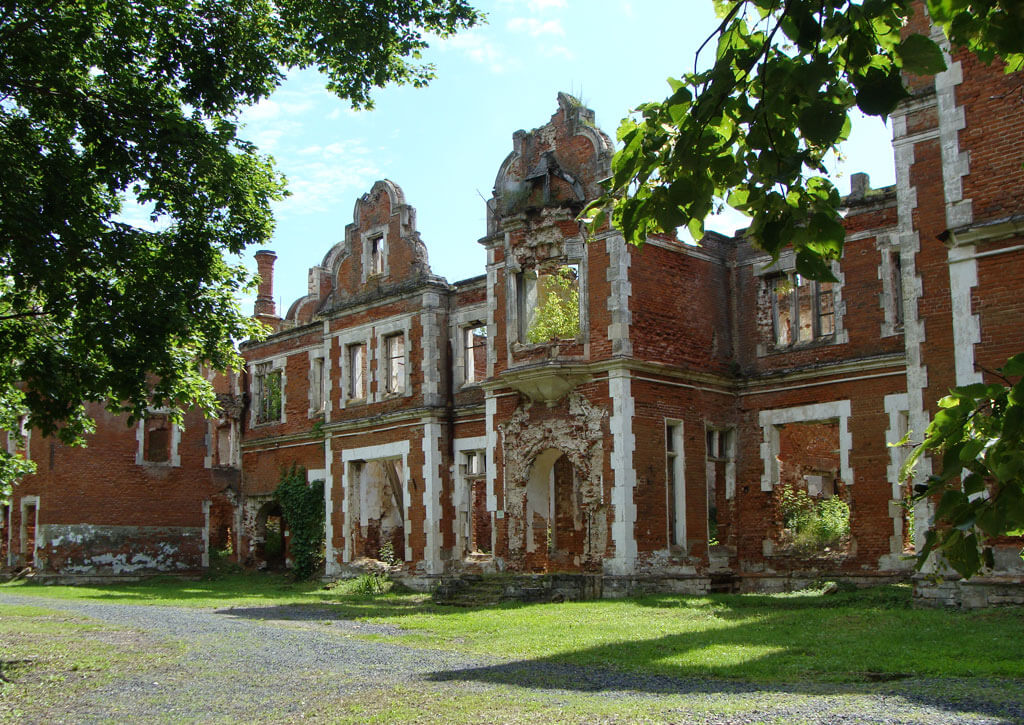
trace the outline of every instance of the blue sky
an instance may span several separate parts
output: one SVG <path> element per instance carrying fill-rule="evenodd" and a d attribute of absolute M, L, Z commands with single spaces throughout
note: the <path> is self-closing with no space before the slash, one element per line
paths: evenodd
<path fill-rule="evenodd" d="M 417 212 L 417 226 L 427 247 L 432 270 L 452 282 L 484 272 L 484 253 L 477 241 L 485 232 L 484 199 L 490 197 L 498 167 L 511 149 L 513 132 L 544 125 L 556 109 L 559 90 L 575 95 L 596 112 L 596 123 L 613 138 L 620 120 L 636 105 L 668 95 L 665 79 L 693 68 L 695 51 L 717 25 L 710 0 L 480 0 L 474 4 L 489 15 L 487 24 L 452 38 L 433 42 L 423 59 L 436 65 L 437 77 L 425 90 L 394 86 L 375 93 L 376 109 L 357 113 L 325 90 L 316 72 L 295 73 L 271 98 L 243 113 L 247 137 L 272 156 L 288 180 L 292 196 L 276 205 L 277 231 L 269 248 L 278 254 L 274 278 L 279 314 L 306 291 L 307 270 L 343 237 L 345 225 L 351 222 L 355 200 L 383 177 L 398 183 Z M 876 119 L 858 119 L 834 178 L 841 191 L 848 189 L 850 172 L 870 172 L 873 187 L 894 183 L 888 130 Z M 708 225 L 728 233 L 743 222 L 737 214 Z M 243 300 L 243 310 L 251 311 L 252 298 Z"/>

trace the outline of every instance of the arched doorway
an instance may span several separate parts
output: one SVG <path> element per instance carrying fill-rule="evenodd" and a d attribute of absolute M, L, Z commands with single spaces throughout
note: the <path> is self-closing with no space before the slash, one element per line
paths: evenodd
<path fill-rule="evenodd" d="M 253 540 L 253 553 L 254 557 L 262 568 L 281 570 L 287 568 L 288 560 L 288 533 L 287 524 L 280 506 L 276 501 L 269 501 L 260 508 L 256 518 L 255 533 Z"/>
<path fill-rule="evenodd" d="M 536 571 L 574 571 L 580 569 L 583 555 L 584 525 L 579 494 L 578 476 L 569 458 L 560 451 L 552 448 L 543 451 L 535 458 L 527 484 L 525 502 L 526 568 Z"/>

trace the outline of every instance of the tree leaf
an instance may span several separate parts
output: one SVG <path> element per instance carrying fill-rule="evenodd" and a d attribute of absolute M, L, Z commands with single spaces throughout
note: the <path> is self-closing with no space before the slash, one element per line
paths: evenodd
<path fill-rule="evenodd" d="M 905 71 L 919 75 L 931 75 L 946 70 L 946 64 L 941 49 L 932 39 L 920 34 L 913 34 L 906 37 L 894 51 L 901 65 Z"/>

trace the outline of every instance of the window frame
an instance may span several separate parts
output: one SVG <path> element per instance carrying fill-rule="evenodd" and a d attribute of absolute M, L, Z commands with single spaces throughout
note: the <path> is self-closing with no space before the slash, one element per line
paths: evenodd
<path fill-rule="evenodd" d="M 666 510 L 667 545 L 670 549 L 677 548 L 685 551 L 687 547 L 686 536 L 686 499 L 684 433 L 683 420 L 665 418 L 664 423 Z"/>
<path fill-rule="evenodd" d="M 398 396 L 405 393 L 408 360 L 407 355 L 408 347 L 405 333 L 402 331 L 383 335 L 382 341 L 383 363 L 383 387 L 385 396 Z M 394 344 L 401 341 L 400 350 L 398 354 L 391 348 Z"/>
<path fill-rule="evenodd" d="M 257 426 L 273 424 L 284 422 L 285 397 L 284 388 L 285 380 L 283 366 L 277 364 L 273 361 L 261 361 L 253 365 L 252 399 L 253 403 L 253 423 Z M 273 395 L 268 389 L 267 380 L 277 378 L 277 393 L 276 416 L 271 416 L 271 412 L 266 405 L 268 394 Z"/>
<path fill-rule="evenodd" d="M 585 271 L 583 261 L 579 259 L 566 259 L 552 266 L 550 261 L 541 266 L 535 265 L 516 270 L 512 276 L 513 282 L 513 304 L 516 318 L 515 322 L 516 342 L 524 346 L 547 345 L 553 342 L 577 342 L 584 338 L 586 326 L 585 319 L 586 302 L 585 287 Z M 529 333 L 535 321 L 535 317 L 547 299 L 540 299 L 542 277 L 556 277 L 564 267 L 571 269 L 575 277 L 575 289 L 577 297 L 577 327 L 575 336 L 541 340 L 535 342 L 529 341 Z"/>
<path fill-rule="evenodd" d="M 368 384 L 367 375 L 368 371 L 367 356 L 368 345 L 365 340 L 345 343 L 345 353 L 346 385 L 345 394 L 346 402 L 352 402 L 365 401 L 368 396 Z M 358 378 L 360 395 L 356 395 L 356 387 L 357 377 L 354 373 L 358 368 L 359 374 Z M 360 352 L 360 365 L 356 365 L 353 353 Z"/>
<path fill-rule="evenodd" d="M 768 285 L 771 305 L 772 331 L 772 349 L 783 350 L 818 344 L 826 344 L 838 341 L 837 284 L 808 279 L 793 270 L 776 273 L 765 279 Z M 809 298 L 809 308 L 811 312 L 811 334 L 809 339 L 801 339 L 800 319 L 803 290 Z M 787 331 L 788 341 L 781 341 L 782 323 L 782 310 L 788 305 Z M 831 320 L 829 332 L 823 332 L 823 320 L 826 316 Z M 821 306 L 827 295 L 829 312 L 824 313 Z M 823 284 L 830 285 L 827 291 L 820 289 Z M 786 288 L 785 293 L 779 293 L 784 284 Z"/>
<path fill-rule="evenodd" d="M 325 412 L 328 386 L 328 377 L 327 356 L 322 353 L 310 353 L 309 387 L 309 417 L 314 417 Z"/>
<path fill-rule="evenodd" d="M 488 327 L 485 323 L 477 321 L 464 325 L 460 328 L 462 339 L 462 369 L 464 385 L 478 385 L 487 375 Z M 482 375 L 478 380 L 476 374 L 476 359 L 475 350 L 479 347 L 483 347 L 484 367 Z M 483 329 L 482 342 L 473 343 L 474 331 Z"/>

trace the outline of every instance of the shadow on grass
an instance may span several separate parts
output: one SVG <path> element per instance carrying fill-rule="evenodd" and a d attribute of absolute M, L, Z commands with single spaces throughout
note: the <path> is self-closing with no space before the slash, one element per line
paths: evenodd
<path fill-rule="evenodd" d="M 1007 723 L 1024 722 L 1024 683 L 1020 679 L 915 675 L 893 671 L 881 662 L 881 653 L 875 669 L 831 673 L 828 679 L 794 677 L 792 658 L 802 659 L 814 654 L 781 642 L 762 626 L 744 626 L 731 630 L 726 640 L 714 633 L 691 633 L 592 647 L 552 656 L 470 668 L 435 671 L 425 678 L 435 683 L 472 682 L 540 690 L 560 690 L 589 694 L 710 695 L 727 695 L 767 693 L 798 696 L 847 696 L 866 695 L 891 697 L 954 714 L 980 714 Z M 660 662 L 675 653 L 732 644 L 738 639 L 755 649 L 762 645 L 782 650 L 759 656 L 759 667 L 751 669 L 749 661 L 735 665 L 667 666 Z"/>

